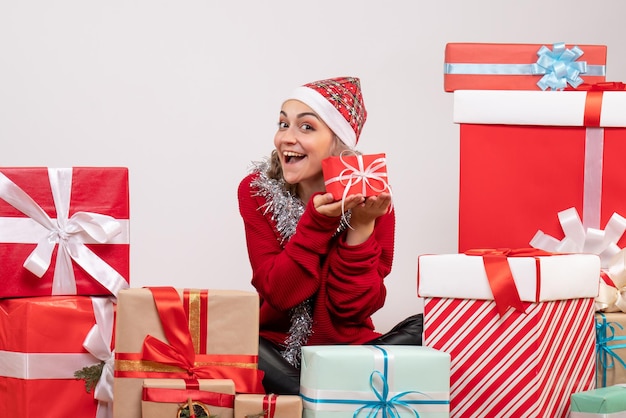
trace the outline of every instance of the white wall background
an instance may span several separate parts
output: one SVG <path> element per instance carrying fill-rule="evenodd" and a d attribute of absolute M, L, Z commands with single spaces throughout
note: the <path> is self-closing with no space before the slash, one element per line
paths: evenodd
<path fill-rule="evenodd" d="M 128 166 L 131 178 L 131 282 L 133 286 L 155 285 L 252 290 L 242 223 L 237 208 L 236 188 L 251 162 L 270 154 L 281 99 L 296 85 L 330 76 L 359 75 L 369 116 L 359 145 L 362 152 L 386 152 L 394 192 L 397 221 L 396 255 L 393 273 L 387 279 L 389 292 L 387 304 L 375 317 L 379 331 L 385 331 L 402 318 L 423 309 L 416 295 L 416 256 L 423 253 L 457 252 L 458 127 L 452 124 L 452 95 L 443 91 L 442 71 L 444 47 L 447 42 L 467 42 L 604 44 L 608 46 L 608 81 L 626 81 L 626 56 L 622 42 L 626 1 L 608 0 L 598 3 L 576 0 L 500 0 L 398 1 L 353 0 L 265 1 L 243 0 L 57 0 L 1 1 L 0 7 L 0 166 Z"/>

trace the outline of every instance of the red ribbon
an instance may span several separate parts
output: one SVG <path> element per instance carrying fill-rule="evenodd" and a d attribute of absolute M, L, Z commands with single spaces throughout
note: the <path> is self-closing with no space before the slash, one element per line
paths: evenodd
<path fill-rule="evenodd" d="M 621 91 L 626 90 L 626 84 L 621 82 L 601 82 L 593 84 L 584 83 L 576 88 L 569 88 L 565 90 L 578 90 L 587 91 L 584 114 L 584 126 L 595 127 L 600 127 L 600 122 L 603 93 L 605 91 Z"/>
<path fill-rule="evenodd" d="M 190 389 L 176 389 L 143 387 L 142 399 L 143 401 L 167 403 L 187 403 L 189 398 L 197 402 L 201 402 L 207 405 L 233 409 L 234 403 L 235 395 L 222 393 Z"/>
<path fill-rule="evenodd" d="M 473 249 L 465 252 L 466 255 L 475 256 L 482 256 L 483 262 L 487 276 L 488 281 L 494 297 L 494 301 L 501 317 L 505 314 L 509 307 L 513 307 L 517 311 L 525 313 L 525 309 L 522 302 L 511 271 L 507 257 L 525 257 L 548 256 L 555 254 L 533 248 L 520 248 L 516 249 L 502 248 L 498 249 Z"/>
<path fill-rule="evenodd" d="M 276 409 L 276 399 L 278 395 L 273 394 L 269 394 L 264 396 L 263 401 L 263 411 L 265 411 L 265 414 L 266 418 L 274 418 L 275 413 Z"/>
<path fill-rule="evenodd" d="M 171 287 L 151 287 L 155 305 L 162 324 L 165 336 L 169 344 L 149 335 L 145 338 L 141 357 L 142 361 L 150 361 L 180 368 L 186 371 L 189 378 L 215 378 L 232 379 L 238 392 L 251 393 L 265 393 L 261 383 L 263 372 L 256 368 L 247 368 L 225 365 L 216 365 L 198 364 L 197 360 L 207 357 L 213 357 L 208 355 L 195 355 L 193 344 L 183 306 L 177 291 Z"/>

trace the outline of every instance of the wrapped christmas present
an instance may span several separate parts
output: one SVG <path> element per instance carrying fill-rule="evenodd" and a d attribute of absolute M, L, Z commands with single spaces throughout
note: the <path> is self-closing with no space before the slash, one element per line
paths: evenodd
<path fill-rule="evenodd" d="M 303 406 L 301 397 L 296 395 L 258 394 L 237 394 L 235 398 L 235 418 L 298 418 L 302 417 Z"/>
<path fill-rule="evenodd" d="M 602 256 L 603 264 L 626 245 L 626 198 L 626 166 L 620 157 L 626 153 L 626 86 L 622 83 L 605 83 L 600 85 L 579 86 L 578 91 L 543 92 L 539 91 L 488 91 L 468 90 L 454 92 L 454 121 L 460 125 L 459 246 L 459 252 L 474 248 L 525 247 L 532 246 L 550 251 L 567 252 L 592 252 Z"/>
<path fill-rule="evenodd" d="M 571 412 L 568 418 L 620 418 L 626 416 L 626 385 L 615 385 L 607 387 L 572 394 L 571 399 Z"/>
<path fill-rule="evenodd" d="M 371 416 L 437 418 L 449 418 L 449 390 L 450 356 L 445 352 L 426 347 L 416 346 L 354 345 L 341 346 L 306 346 L 302 348 L 301 385 L 301 394 L 303 401 L 303 418 L 345 418 L 361 416 Z"/>
<path fill-rule="evenodd" d="M 153 378 L 176 379 L 232 379 L 238 393 L 265 393 L 261 384 L 262 372 L 257 368 L 258 350 L 258 316 L 259 306 L 258 295 L 254 292 L 233 290 L 179 289 L 170 287 L 127 288 L 119 293 L 116 332 L 115 372 L 114 393 L 115 401 L 114 418 L 141 418 L 142 385 L 145 379 Z"/>
<path fill-rule="evenodd" d="M 92 297 L 67 295 L 0 299 L 0 389 L 0 417 L 40 418 L 65 418 L 74 416 L 98 418 L 108 418 L 112 417 L 113 367 L 112 341 L 115 306 L 109 297 Z"/>
<path fill-rule="evenodd" d="M 0 289 L 0 297 L 14 297 L 56 295 L 117 295 L 119 290 L 128 287 L 129 277 L 129 206 L 128 169 L 115 167 L 85 167 L 63 168 L 28 167 L 2 167 L 0 172 L 0 277 L 3 285 Z"/>
<path fill-rule="evenodd" d="M 142 418 L 181 418 L 185 417 L 208 418 L 212 417 L 233 418 L 234 410 L 235 386 L 233 380 L 225 379 L 145 379 L 143 384 L 142 401 Z"/>
<path fill-rule="evenodd" d="M 348 195 L 360 193 L 367 197 L 381 194 L 383 192 L 391 193 L 388 182 L 387 173 L 386 154 L 359 154 L 353 151 L 344 151 L 338 156 L 328 157 L 322 161 L 322 168 L 326 187 L 326 191 L 332 193 L 335 200 L 337 201 L 345 199 Z"/>
<path fill-rule="evenodd" d="M 442 254 L 422 255 L 418 257 L 418 295 L 424 299 L 424 345 L 448 353 L 451 357 L 450 385 L 451 417 L 539 417 L 566 418 L 571 394 L 595 388 L 595 346 L 594 299 L 597 294 L 600 263 L 598 256 L 590 254 L 553 254 L 531 248 L 523 249 L 471 250 L 464 254 Z"/>
<path fill-rule="evenodd" d="M 619 384 L 626 384 L 626 313 L 621 312 L 617 313 L 605 313 L 599 312 L 595 314 L 596 326 L 596 342 L 597 358 L 596 362 L 597 372 L 597 387 L 604 387 Z"/>
<path fill-rule="evenodd" d="M 556 90 L 578 86 L 582 83 L 605 82 L 607 46 L 601 45 L 573 45 L 560 42 L 552 44 L 465 43 L 448 43 L 445 48 L 444 67 L 444 91 L 449 92 L 460 90 Z"/>

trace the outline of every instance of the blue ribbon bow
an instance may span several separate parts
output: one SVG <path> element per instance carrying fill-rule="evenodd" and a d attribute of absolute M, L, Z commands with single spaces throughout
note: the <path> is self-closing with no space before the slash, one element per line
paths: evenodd
<path fill-rule="evenodd" d="M 615 359 L 626 369 L 626 362 L 612 350 L 626 348 L 626 344 L 614 344 L 609 346 L 608 343 L 616 341 L 626 341 L 626 337 L 615 337 L 615 325 L 622 329 L 623 329 L 621 324 L 613 322 L 607 322 L 604 313 L 599 313 L 602 319 L 601 322 L 596 319 L 596 351 L 598 359 L 597 366 L 598 367 L 602 366 L 604 370 L 602 382 L 602 387 L 606 387 L 606 371 L 615 367 Z"/>
<path fill-rule="evenodd" d="M 537 62 L 531 67 L 534 75 L 544 75 L 536 84 L 543 90 L 551 89 L 554 90 L 561 90 L 566 88 L 568 83 L 575 88 L 582 84 L 583 80 L 580 76 L 581 73 L 587 73 L 587 61 L 574 62 L 583 55 L 583 51 L 577 46 L 572 47 L 572 49 L 566 48 L 564 43 L 554 43 L 552 51 L 547 46 L 542 46 L 537 53 L 538 57 Z"/>
<path fill-rule="evenodd" d="M 410 391 L 402 392 L 388 399 L 389 391 L 387 380 L 385 375 L 376 370 L 370 375 L 370 386 L 378 400 L 370 401 L 365 401 L 363 406 L 354 411 L 353 418 L 356 418 L 364 409 L 369 409 L 369 413 L 365 417 L 370 418 L 377 417 L 379 412 L 382 412 L 382 418 L 401 418 L 400 414 L 397 409 L 397 406 L 405 408 L 411 411 L 416 418 L 420 418 L 418 412 L 408 404 L 411 401 L 402 401 L 401 398 L 410 393 L 420 393 L 422 392 Z M 379 377 L 382 382 L 382 392 L 377 389 L 374 383 L 375 377 Z M 385 355 L 385 368 L 386 366 L 386 353 Z"/>

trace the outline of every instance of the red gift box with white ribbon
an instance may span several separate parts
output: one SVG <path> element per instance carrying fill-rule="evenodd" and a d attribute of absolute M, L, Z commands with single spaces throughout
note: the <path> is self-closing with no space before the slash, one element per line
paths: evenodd
<path fill-rule="evenodd" d="M 470 90 L 454 92 L 454 121 L 460 124 L 459 252 L 474 248 L 528 247 L 538 231 L 557 240 L 563 239 L 565 235 L 559 213 L 571 208 L 580 216 L 582 226 L 574 226 L 575 245 L 560 246 L 559 251 L 570 251 L 587 243 L 600 242 L 614 254 L 626 244 L 626 234 L 623 234 L 626 214 L 626 166 L 622 161 L 626 151 L 626 93 L 622 83 L 607 83 L 594 86 L 580 86 L 577 91 L 504 91 Z M 603 238 L 588 240 L 587 236 L 598 235 L 603 230 Z"/>
<path fill-rule="evenodd" d="M 0 297 L 12 297 L 58 295 L 116 295 L 119 290 L 128 287 L 129 275 L 129 196 L 127 168 L 104 167 L 47 168 L 43 167 L 0 168 L 0 277 Z"/>
<path fill-rule="evenodd" d="M 599 257 L 592 254 L 552 254 L 530 248 L 519 249 L 471 250 L 466 254 L 444 254 L 422 255 L 418 258 L 418 295 L 424 299 L 424 345 L 451 354 L 450 387 L 450 417 L 456 417 L 567 417 L 570 394 L 591 389 L 595 386 L 595 343 L 594 298 L 598 293 Z"/>
<path fill-rule="evenodd" d="M 67 295 L 2 299 L 0 303 L 0 389 L 0 416 L 63 418 L 74 416 L 100 418 L 111 418 L 113 403 L 113 341 L 115 306 L 111 298 L 101 297 L 71 296 Z M 95 387 L 88 393 L 84 380 L 77 379 L 75 373 L 85 368 L 102 364 L 102 373 Z"/>
<path fill-rule="evenodd" d="M 325 181 L 326 191 L 333 194 L 334 201 L 342 200 L 349 195 L 360 193 L 367 197 L 370 196 L 375 196 L 385 192 L 391 193 L 388 182 L 386 156 L 384 153 L 374 154 L 360 154 L 350 151 L 344 151 L 338 156 L 328 157 L 322 161 L 322 168 Z"/>

